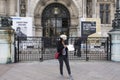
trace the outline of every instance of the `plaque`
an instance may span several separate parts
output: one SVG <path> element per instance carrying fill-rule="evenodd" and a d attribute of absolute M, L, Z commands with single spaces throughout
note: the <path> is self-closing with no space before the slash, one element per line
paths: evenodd
<path fill-rule="evenodd" d="M 96 22 L 95 21 L 91 22 L 93 21 L 82 21 L 81 24 L 82 36 L 82 37 L 86 37 L 90 35 L 91 34 L 96 33 Z"/>

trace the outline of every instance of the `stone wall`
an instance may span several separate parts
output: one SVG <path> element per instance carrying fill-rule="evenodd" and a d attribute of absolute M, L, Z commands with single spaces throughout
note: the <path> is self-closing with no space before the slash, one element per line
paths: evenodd
<path fill-rule="evenodd" d="M 17 0 L 0 0 L 0 16 L 15 16 L 16 14 L 17 8 L 16 5 L 17 7 L 16 2 Z"/>
<path fill-rule="evenodd" d="M 66 6 L 68 9 L 70 13 L 71 21 L 71 27 L 74 27 L 79 28 L 80 24 L 80 18 L 86 18 L 86 0 L 27 0 L 26 5 L 26 16 L 32 17 L 33 19 L 33 30 L 35 35 L 42 35 L 41 32 L 42 28 L 41 23 L 41 16 L 42 16 L 41 14 L 45 7 L 48 5 L 52 3 L 60 3 Z M 5 15 L 14 16 L 19 16 L 19 3 L 18 1 L 20 0 L 0 0 L 0 16 L 7 16 Z M 114 18 L 115 8 L 115 1 L 117 0 L 92 0 L 92 5 L 93 3 L 92 10 L 92 17 L 94 18 L 98 18 L 100 17 L 99 10 L 99 4 L 102 3 L 106 3 L 106 2 L 111 4 L 111 23 Z M 112 28 L 111 25 L 112 24 L 101 24 L 101 31 L 105 33 L 106 33 Z M 72 30 L 70 31 L 74 31 L 76 30 Z M 39 30 L 37 29 L 38 27 L 39 29 Z M 76 32 L 75 35 L 77 34 Z"/>

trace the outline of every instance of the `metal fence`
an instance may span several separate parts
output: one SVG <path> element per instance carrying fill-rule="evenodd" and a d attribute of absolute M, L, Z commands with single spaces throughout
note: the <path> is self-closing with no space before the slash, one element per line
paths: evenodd
<path fill-rule="evenodd" d="M 15 56 L 15 60 L 16 62 L 23 61 L 40 61 L 54 59 L 54 54 L 56 51 L 56 44 L 59 38 L 54 38 L 56 37 L 52 38 L 42 37 L 28 37 L 25 39 L 21 37 L 21 38 L 16 39 Z M 106 37 L 95 37 L 85 38 L 81 38 L 81 43 L 76 43 L 81 45 L 76 48 L 75 45 L 76 40 L 77 42 L 78 37 L 70 37 L 66 40 L 66 44 L 72 49 L 69 52 L 69 59 L 72 60 L 87 60 L 85 61 L 92 60 L 111 60 L 111 51 L 110 42 L 110 38 Z"/>

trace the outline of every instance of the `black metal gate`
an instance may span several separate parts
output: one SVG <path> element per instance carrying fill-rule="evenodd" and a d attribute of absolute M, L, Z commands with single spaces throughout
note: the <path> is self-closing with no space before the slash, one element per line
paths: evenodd
<path fill-rule="evenodd" d="M 27 39 L 23 38 L 25 37 L 20 37 L 16 39 L 15 54 L 15 62 L 26 61 L 41 61 L 45 60 L 54 59 L 54 54 L 56 50 L 55 45 L 55 43 L 50 43 L 54 41 L 50 41 L 55 39 L 52 38 L 48 40 L 48 38 L 46 37 L 27 37 Z"/>
<path fill-rule="evenodd" d="M 27 37 L 27 39 L 24 39 L 24 37 L 19 37 L 18 39 L 17 37 L 16 44 L 16 53 L 15 57 L 16 55 L 15 60 L 16 62 L 23 61 L 37 61 L 42 59 L 43 47 L 42 41 L 41 38 L 33 37 Z"/>
<path fill-rule="evenodd" d="M 27 39 L 25 39 L 21 37 L 21 38 L 16 39 L 15 60 L 16 62 L 25 61 L 40 61 L 54 59 L 54 54 L 56 51 L 56 43 L 58 38 L 49 38 L 49 42 L 46 37 L 27 37 Z M 76 49 L 75 44 L 75 43 L 78 38 L 79 37 L 69 37 L 67 40 L 67 44 L 72 48 L 77 50 L 70 50 L 69 53 L 69 59 L 72 60 L 87 60 L 85 61 L 92 60 L 111 60 L 111 51 L 110 42 L 110 38 L 106 37 L 95 37 L 85 38 L 81 38 L 80 42 L 81 40 L 80 47 L 79 45 Z M 53 40 L 55 41 L 50 41 Z M 77 44 L 79 44 L 78 42 Z"/>
<path fill-rule="evenodd" d="M 111 60 L 111 48 L 110 44 L 111 44 L 110 38 L 106 37 L 90 37 L 88 38 L 82 38 L 80 39 L 81 43 L 82 44 L 78 46 L 80 47 L 78 48 L 79 47 L 76 48 L 77 50 L 69 52 L 69 59 L 76 60 L 76 59 L 79 60 L 87 60 L 85 61 L 92 60 Z M 70 40 L 69 44 L 74 44 L 77 39 L 78 41 L 78 37 L 76 38 L 70 38 Z M 77 43 L 79 44 L 80 44 L 80 43 Z"/>

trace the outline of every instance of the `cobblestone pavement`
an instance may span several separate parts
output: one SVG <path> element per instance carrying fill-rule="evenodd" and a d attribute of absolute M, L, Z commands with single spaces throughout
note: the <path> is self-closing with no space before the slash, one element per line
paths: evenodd
<path fill-rule="evenodd" d="M 47 60 L 49 61 L 37 62 L 25 62 L 10 64 L 0 64 L 0 80 L 69 80 L 69 79 L 65 65 L 64 66 L 64 75 L 62 78 L 59 74 L 59 65 L 57 60 Z M 73 78 L 75 79 L 73 80 L 120 80 L 120 64 L 119 62 L 101 61 L 87 61 L 89 62 L 83 61 L 70 61 L 70 64 Z"/>

